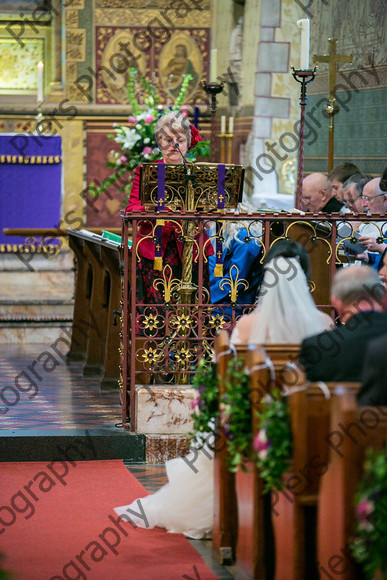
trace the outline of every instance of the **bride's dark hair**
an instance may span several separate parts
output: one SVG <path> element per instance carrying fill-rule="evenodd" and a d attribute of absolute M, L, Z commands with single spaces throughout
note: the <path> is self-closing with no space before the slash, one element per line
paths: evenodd
<path fill-rule="evenodd" d="M 277 241 L 272 244 L 264 260 L 264 266 L 268 264 L 272 260 L 278 256 L 282 256 L 286 258 L 298 258 L 301 267 L 304 272 L 307 279 L 310 280 L 311 276 L 311 266 L 307 250 L 299 243 L 289 239 L 284 238 Z"/>

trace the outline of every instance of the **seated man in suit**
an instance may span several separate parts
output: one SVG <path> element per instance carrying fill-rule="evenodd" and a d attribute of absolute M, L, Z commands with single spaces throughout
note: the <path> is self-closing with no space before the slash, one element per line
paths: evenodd
<path fill-rule="evenodd" d="M 302 195 L 303 211 L 320 212 L 324 212 L 331 213 L 340 211 L 344 204 L 334 197 L 331 183 L 325 175 L 321 173 L 313 173 L 304 178 L 303 184 Z"/>
<path fill-rule="evenodd" d="M 381 406 L 379 405 L 387 406 L 387 380 L 386 369 L 387 347 L 387 333 L 371 341 L 368 347 L 365 358 L 362 376 L 362 386 L 357 397 L 359 405 Z"/>
<path fill-rule="evenodd" d="M 305 339 L 301 346 L 299 361 L 304 366 L 308 379 L 315 381 L 360 381 L 365 353 L 369 342 L 380 335 L 387 332 L 387 313 L 383 313 L 383 301 L 385 293 L 385 289 L 376 271 L 368 266 L 350 266 L 339 270 L 335 275 L 331 291 L 331 301 L 343 325 Z"/>

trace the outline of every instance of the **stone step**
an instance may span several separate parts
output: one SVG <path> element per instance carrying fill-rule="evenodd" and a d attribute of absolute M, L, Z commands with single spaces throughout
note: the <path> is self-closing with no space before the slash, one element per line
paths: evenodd
<path fill-rule="evenodd" d="M 34 344 L 38 343 L 47 344 L 52 344 L 60 337 L 65 337 L 68 341 L 71 334 L 72 320 L 53 320 L 49 322 L 45 321 L 38 322 L 36 321 L 28 322 L 24 321 L 14 322 L 8 322 L 0 321 L 0 344 Z"/>
<path fill-rule="evenodd" d="M 61 300 L 51 298 L 49 299 L 38 299 L 32 300 L 23 298 L 18 299 L 6 298 L 8 299 L 0 299 L 0 321 L 5 321 L 13 319 L 23 321 L 23 319 L 28 320 L 55 319 L 72 318 L 74 306 L 74 299 L 72 298 Z"/>

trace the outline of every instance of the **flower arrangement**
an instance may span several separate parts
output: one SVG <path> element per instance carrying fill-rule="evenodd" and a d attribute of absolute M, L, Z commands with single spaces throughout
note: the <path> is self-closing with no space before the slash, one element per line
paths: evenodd
<path fill-rule="evenodd" d="M 251 405 L 249 395 L 249 378 L 245 371 L 244 365 L 241 360 L 234 358 L 229 361 L 227 371 L 225 385 L 225 393 L 222 399 L 222 423 L 225 435 L 227 439 L 227 446 L 229 461 L 229 471 L 236 472 L 240 468 L 245 471 L 246 469 L 245 464 L 251 457 L 252 443 L 252 426 Z"/>
<path fill-rule="evenodd" d="M 363 478 L 358 486 L 355 502 L 356 523 L 355 528 L 355 537 L 351 544 L 352 554 L 356 561 L 361 564 L 367 579 L 387 579 L 387 561 L 386 557 L 387 549 L 387 450 L 380 451 L 372 449 L 368 449 L 365 457 Z"/>
<path fill-rule="evenodd" d="M 157 91 L 153 83 L 142 77 L 140 91 L 136 90 L 137 69 L 131 68 L 128 85 L 128 99 L 133 113 L 128 119 L 129 126 L 113 123 L 114 133 L 107 136 L 120 145 L 120 151 L 111 151 L 106 166 L 115 170 L 99 187 L 93 181 L 89 186 L 90 195 L 96 196 L 104 192 L 114 183 L 119 182 L 119 190 L 129 195 L 134 175 L 135 168 L 145 162 L 151 162 L 161 158 L 161 153 L 156 143 L 154 131 L 155 126 L 163 111 Z M 210 154 L 209 142 L 202 139 L 196 128 L 192 127 L 192 137 L 191 150 L 187 156 L 194 162 L 196 154 L 206 158 Z M 192 76 L 187 74 L 183 76 L 180 92 L 172 108 L 177 111 L 182 107 Z M 120 181 L 125 174 L 125 179 Z"/>
<path fill-rule="evenodd" d="M 215 423 L 216 419 L 219 415 L 218 406 L 218 383 L 216 371 L 216 364 L 205 359 L 201 359 L 198 365 L 197 371 L 194 376 L 192 386 L 198 391 L 198 395 L 192 402 L 193 413 L 192 414 L 194 432 L 190 435 L 200 444 L 204 444 L 207 440 L 209 433 L 215 431 Z"/>
<path fill-rule="evenodd" d="M 286 401 L 279 389 L 276 389 L 262 401 L 262 411 L 260 415 L 260 421 L 261 427 L 253 442 L 253 447 L 256 453 L 256 464 L 260 470 L 261 477 L 265 480 L 264 493 L 269 491 L 273 488 L 280 490 L 284 485 L 282 477 L 288 468 L 291 456 L 292 442 L 292 436 Z"/>
<path fill-rule="evenodd" d="M 230 471 L 235 472 L 240 468 L 245 471 L 245 465 L 247 461 L 252 461 L 259 467 L 261 476 L 265 481 L 264 491 L 266 492 L 273 488 L 279 489 L 283 487 L 282 476 L 288 467 L 291 454 L 292 439 L 287 406 L 281 392 L 277 389 L 267 396 L 262 403 L 262 408 L 260 414 L 260 429 L 257 435 L 253 439 L 252 426 L 252 407 L 249 394 L 249 377 L 245 370 L 243 362 L 237 359 L 231 359 L 228 366 L 225 386 L 226 393 L 222 400 L 223 410 L 223 425 L 227 441 Z"/>

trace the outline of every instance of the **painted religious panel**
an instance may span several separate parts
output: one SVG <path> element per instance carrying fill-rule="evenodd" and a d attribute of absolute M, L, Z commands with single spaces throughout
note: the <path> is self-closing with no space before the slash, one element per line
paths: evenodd
<path fill-rule="evenodd" d="M 152 35 L 145 29 L 138 28 L 104 27 L 96 27 L 96 64 L 99 75 L 96 91 L 96 101 L 100 104 L 124 104 L 128 102 L 127 89 L 130 67 L 136 68 L 140 75 L 145 75 L 157 84 L 163 103 L 172 104 L 179 93 L 184 74 L 191 74 L 192 78 L 187 95 L 186 103 L 192 103 L 204 97 L 200 84 L 200 80 L 206 80 L 209 58 L 209 29 L 178 29 L 173 32 L 166 29 L 152 28 Z"/>
<path fill-rule="evenodd" d="M 20 93 L 30 94 L 37 90 L 37 82 L 38 78 L 37 71 L 37 66 L 38 62 L 43 60 L 44 52 L 44 39 L 24 39 L 22 48 L 16 40 L 9 38 L 0 38 L 0 93 L 11 93 L 15 94 Z"/>

